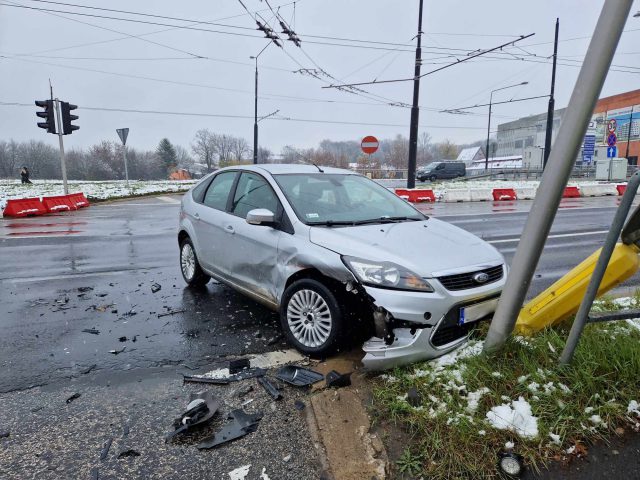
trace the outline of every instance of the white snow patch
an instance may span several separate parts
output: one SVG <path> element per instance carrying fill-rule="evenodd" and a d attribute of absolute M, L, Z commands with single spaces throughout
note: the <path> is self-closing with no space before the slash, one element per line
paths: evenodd
<path fill-rule="evenodd" d="M 435 371 L 438 371 L 444 369 L 444 367 L 456 364 L 460 360 L 469 357 L 478 355 L 482 352 L 483 344 L 479 341 L 470 341 L 462 346 L 430 362 Z"/>
<path fill-rule="evenodd" d="M 553 443 L 557 445 L 561 445 L 562 443 L 560 437 L 561 436 L 550 432 L 549 435 Z"/>
<path fill-rule="evenodd" d="M 556 353 L 556 349 L 554 348 L 550 342 L 547 342 L 549 348 L 552 353 Z"/>
<path fill-rule="evenodd" d="M 483 387 L 478 390 L 473 392 L 469 392 L 467 396 L 467 400 L 468 404 L 465 410 L 470 413 L 475 413 L 478 407 L 480 401 L 483 395 L 490 393 L 490 391 L 487 387 Z"/>
<path fill-rule="evenodd" d="M 533 393 L 534 393 L 538 392 L 539 384 L 535 382 L 531 382 L 527 387 L 527 389 Z"/>
<path fill-rule="evenodd" d="M 595 407 L 587 407 L 584 409 L 584 413 L 588 414 L 592 412 L 593 412 L 594 408 Z"/>
<path fill-rule="evenodd" d="M 478 434 L 482 436 L 485 436 L 486 435 L 486 431 L 485 430 L 482 430 L 478 431 Z"/>
<path fill-rule="evenodd" d="M 270 480 L 270 478 L 266 473 L 266 468 L 263 467 L 260 477 L 260 480 Z"/>
<path fill-rule="evenodd" d="M 567 455 L 568 454 L 572 454 L 576 449 L 576 446 L 572 446 L 570 447 L 566 450 Z"/>
<path fill-rule="evenodd" d="M 598 415 L 593 415 L 588 419 L 595 425 L 599 425 L 603 423 L 603 422 L 602 418 Z"/>
<path fill-rule="evenodd" d="M 571 391 L 568 386 L 564 385 L 566 384 L 560 383 L 558 381 L 558 386 L 562 391 L 562 392 L 566 394 L 570 394 L 571 392 Z"/>
<path fill-rule="evenodd" d="M 501 372 L 495 371 L 491 373 L 492 376 L 496 378 L 501 378 L 502 376 Z"/>
<path fill-rule="evenodd" d="M 228 472 L 228 474 L 230 478 L 230 480 L 245 480 L 245 479 L 249 472 L 251 465 L 252 464 L 247 464 L 249 465 L 242 466 L 232 471 Z"/>
<path fill-rule="evenodd" d="M 523 375 L 519 377 L 518 377 L 517 381 L 519 382 L 517 383 L 523 383 L 528 379 L 529 375 Z"/>
<path fill-rule="evenodd" d="M 638 416 L 640 416 L 639 405 L 637 401 L 635 400 L 631 400 L 627 408 L 627 413 L 630 414 L 630 413 L 634 413 Z"/>
<path fill-rule="evenodd" d="M 544 391 L 544 393 L 548 395 L 556 391 L 557 389 L 554 384 L 553 382 L 549 382 L 543 385 Z"/>
<path fill-rule="evenodd" d="M 387 382 L 390 383 L 394 383 L 398 382 L 398 379 L 395 377 L 391 375 L 387 374 L 383 374 L 379 376 Z"/>
<path fill-rule="evenodd" d="M 513 449 L 515 445 L 514 442 L 508 441 L 507 441 L 504 446 L 506 450 L 511 450 Z"/>
<path fill-rule="evenodd" d="M 530 404 L 522 397 L 511 402 L 511 405 L 507 404 L 503 404 L 492 408 L 486 415 L 486 417 L 491 425 L 495 428 L 503 430 L 510 430 L 525 438 L 534 438 L 538 436 L 537 418 L 533 416 Z"/>

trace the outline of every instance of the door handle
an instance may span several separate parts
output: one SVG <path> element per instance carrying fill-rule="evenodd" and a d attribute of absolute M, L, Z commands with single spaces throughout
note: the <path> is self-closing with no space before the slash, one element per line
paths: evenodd
<path fill-rule="evenodd" d="M 225 229 L 227 232 L 232 234 L 236 232 L 235 231 L 232 225 L 227 225 L 226 224 Z"/>

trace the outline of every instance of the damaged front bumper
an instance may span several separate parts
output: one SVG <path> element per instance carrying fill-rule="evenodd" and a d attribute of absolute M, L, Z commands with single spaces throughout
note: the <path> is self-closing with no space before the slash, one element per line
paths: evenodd
<path fill-rule="evenodd" d="M 363 348 L 365 355 L 362 362 L 367 370 L 383 370 L 402 365 L 435 358 L 447 353 L 466 341 L 471 330 L 482 320 L 490 319 L 495 311 L 500 294 L 505 282 L 504 278 L 499 281 L 482 287 L 461 291 L 449 291 L 440 286 L 435 286 L 435 292 L 427 293 L 379 289 L 365 286 L 368 295 L 372 298 L 378 313 L 383 312 L 386 317 L 388 328 L 386 337 L 373 337 L 364 343 Z M 465 322 L 461 321 L 461 308 L 474 314 Z"/>

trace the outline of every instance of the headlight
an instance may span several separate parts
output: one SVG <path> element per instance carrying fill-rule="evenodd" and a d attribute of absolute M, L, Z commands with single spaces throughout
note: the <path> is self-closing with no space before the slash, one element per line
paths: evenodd
<path fill-rule="evenodd" d="M 361 282 L 368 285 L 386 288 L 391 288 L 403 290 L 414 290 L 426 292 L 434 292 L 433 288 L 424 280 L 418 275 L 400 266 L 390 262 L 380 262 L 370 261 L 348 256 L 343 256 L 342 258 L 345 264 Z"/>

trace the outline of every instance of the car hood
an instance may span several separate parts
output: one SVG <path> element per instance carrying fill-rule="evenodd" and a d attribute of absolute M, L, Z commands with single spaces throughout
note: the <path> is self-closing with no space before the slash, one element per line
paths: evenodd
<path fill-rule="evenodd" d="M 435 277 L 443 274 L 460 273 L 473 270 L 481 266 L 494 266 L 505 262 L 502 255 L 492 246 L 469 232 L 442 221 L 432 218 L 424 221 L 411 221 L 389 224 L 378 224 L 343 227 L 310 227 L 310 238 L 311 242 L 340 254 L 368 260 L 390 261 L 412 270 L 423 277 Z"/>

